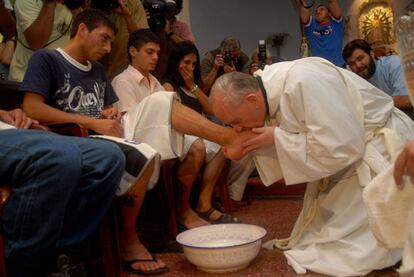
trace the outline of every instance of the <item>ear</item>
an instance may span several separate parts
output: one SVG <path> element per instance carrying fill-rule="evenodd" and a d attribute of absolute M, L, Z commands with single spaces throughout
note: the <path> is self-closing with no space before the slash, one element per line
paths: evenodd
<path fill-rule="evenodd" d="M 373 50 L 371 50 L 370 53 L 371 58 L 372 58 L 375 62 L 376 58 L 375 54 Z"/>
<path fill-rule="evenodd" d="M 256 93 L 249 93 L 245 95 L 244 98 L 248 103 L 254 104 L 258 101 L 258 97 Z"/>
<path fill-rule="evenodd" d="M 134 46 L 130 46 L 128 52 L 129 50 L 129 54 L 132 56 L 135 56 L 137 54 L 137 50 Z"/>
<path fill-rule="evenodd" d="M 78 34 L 83 37 L 86 36 L 89 31 L 87 26 L 83 23 L 80 23 L 78 27 Z"/>

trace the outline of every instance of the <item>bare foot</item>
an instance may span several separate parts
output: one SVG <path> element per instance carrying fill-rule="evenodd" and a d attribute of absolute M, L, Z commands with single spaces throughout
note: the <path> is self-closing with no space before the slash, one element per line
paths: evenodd
<path fill-rule="evenodd" d="M 250 131 L 245 131 L 241 132 L 235 132 L 233 136 L 233 138 L 230 144 L 224 147 L 223 148 L 223 152 L 227 159 L 238 160 L 242 159 L 245 155 L 243 152 L 244 151 L 244 147 L 242 145 L 244 142 L 256 136 L 258 136 L 257 135 Z"/>
<path fill-rule="evenodd" d="M 209 225 L 210 223 L 206 221 L 201 218 L 191 209 L 189 211 L 182 215 L 179 215 L 178 218 L 179 222 L 185 226 L 186 228 L 190 229 L 206 225 Z"/>

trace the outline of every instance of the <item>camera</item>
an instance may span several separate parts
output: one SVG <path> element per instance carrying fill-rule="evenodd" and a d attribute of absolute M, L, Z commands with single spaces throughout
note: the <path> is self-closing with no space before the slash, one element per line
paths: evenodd
<path fill-rule="evenodd" d="M 225 64 L 230 65 L 233 63 L 233 58 L 232 51 L 230 50 L 225 50 L 224 52 L 223 59 Z"/>
<path fill-rule="evenodd" d="M 92 0 L 91 3 L 91 7 L 105 12 L 114 10 L 115 9 L 119 7 L 119 5 L 118 0 Z"/>
<path fill-rule="evenodd" d="M 71 10 L 75 10 L 79 8 L 84 5 L 84 0 L 64 0 L 64 4 L 67 8 Z"/>
<path fill-rule="evenodd" d="M 259 68 L 263 70 L 266 64 L 266 59 L 267 57 L 265 40 L 259 40 L 258 49 L 258 54 Z"/>
<path fill-rule="evenodd" d="M 149 15 L 148 22 L 150 28 L 153 32 L 158 33 L 165 29 L 166 22 L 166 17 L 169 15 L 174 15 L 177 11 L 181 10 L 182 4 L 180 8 L 176 1 L 172 0 L 144 0 L 143 3 L 144 8 L 146 9 Z"/>

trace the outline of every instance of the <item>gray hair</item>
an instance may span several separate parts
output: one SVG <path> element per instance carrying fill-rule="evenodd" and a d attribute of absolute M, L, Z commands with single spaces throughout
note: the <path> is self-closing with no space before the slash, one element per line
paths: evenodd
<path fill-rule="evenodd" d="M 217 91 L 219 91 L 224 94 L 223 97 L 223 102 L 227 104 L 237 105 L 242 103 L 245 95 L 249 93 L 256 92 L 260 90 L 258 82 L 254 77 L 248 74 L 240 72 L 235 71 L 233 72 L 227 73 L 221 76 L 216 80 L 211 89 L 210 96 L 210 103 Z"/>
<path fill-rule="evenodd" d="M 227 37 L 221 42 L 220 47 L 222 49 L 226 50 L 230 50 L 241 49 L 241 45 L 239 40 L 237 38 L 233 37 Z"/>

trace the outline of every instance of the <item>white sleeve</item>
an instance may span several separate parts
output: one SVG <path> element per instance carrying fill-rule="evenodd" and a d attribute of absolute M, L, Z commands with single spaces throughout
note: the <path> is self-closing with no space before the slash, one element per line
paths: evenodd
<path fill-rule="evenodd" d="M 292 184 L 313 181 L 332 175 L 347 167 L 362 157 L 365 143 L 364 128 L 357 116 L 356 108 L 338 71 L 332 67 L 319 64 L 309 64 L 302 66 L 294 66 L 287 76 L 285 89 L 281 99 L 281 115 L 280 126 L 275 129 L 275 142 L 277 153 L 285 180 L 287 184 Z"/>
<path fill-rule="evenodd" d="M 134 86 L 131 81 L 129 81 L 123 78 L 116 78 L 118 77 L 114 78 L 111 84 L 119 100 L 116 104 L 117 107 L 120 112 L 126 112 L 133 109 L 133 108 L 140 103 L 145 96 L 144 96 L 139 99 L 138 98 L 135 94 L 135 90 Z"/>

